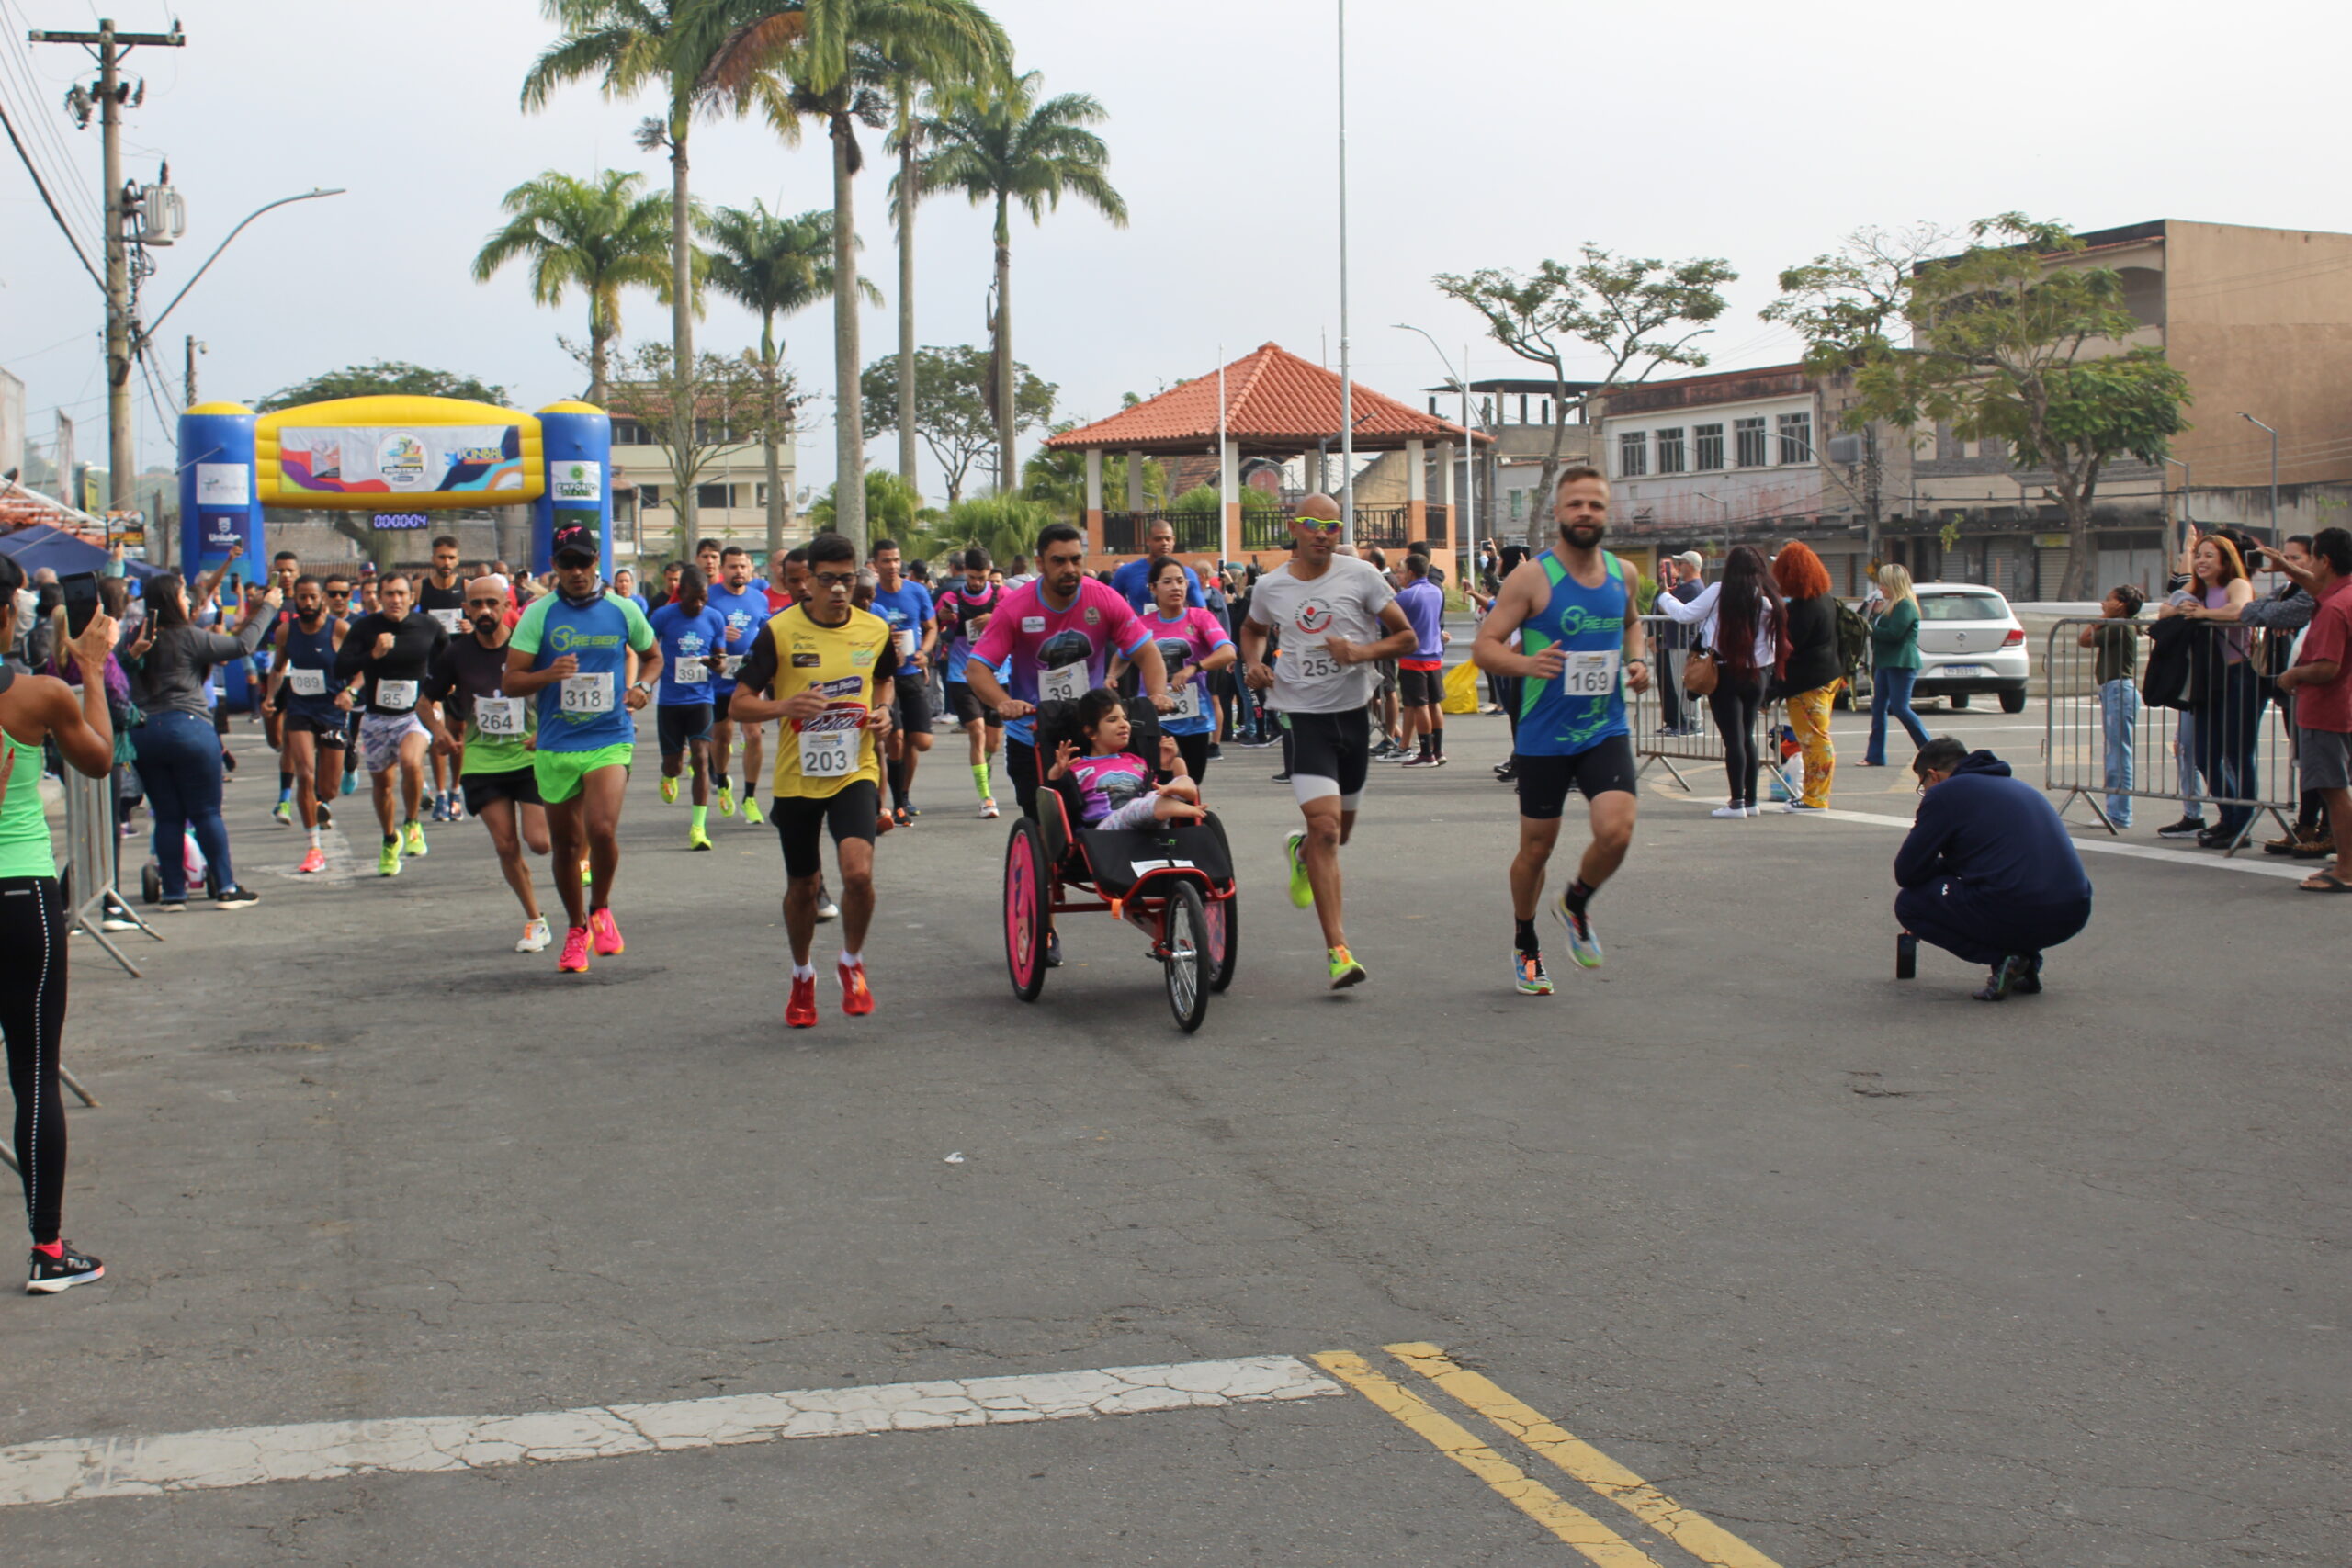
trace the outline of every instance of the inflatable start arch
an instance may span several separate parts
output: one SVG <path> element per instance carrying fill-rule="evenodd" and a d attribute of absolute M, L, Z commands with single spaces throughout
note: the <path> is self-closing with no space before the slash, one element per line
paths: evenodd
<path fill-rule="evenodd" d="M 487 403 L 417 396 L 368 396 L 302 405 L 258 416 L 240 404 L 215 402 L 190 407 L 178 421 L 182 559 L 192 572 L 222 565 L 254 581 L 266 573 L 265 508 L 369 512 L 383 531 L 426 527 L 434 513 L 531 503 L 535 515 L 530 570 L 550 570 L 548 541 L 558 525 L 585 524 L 600 531 L 605 576 L 612 576 L 610 422 L 603 411 L 584 402 L 560 401 L 532 414 Z"/>

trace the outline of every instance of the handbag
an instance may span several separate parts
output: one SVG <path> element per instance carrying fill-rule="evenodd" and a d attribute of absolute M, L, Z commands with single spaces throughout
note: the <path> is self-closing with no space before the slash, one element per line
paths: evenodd
<path fill-rule="evenodd" d="M 1702 646 L 1693 649 L 1687 655 L 1683 664 L 1682 682 L 1686 694 L 1695 698 L 1705 698 L 1717 689 L 1720 674 L 1719 665 L 1713 651 Z"/>

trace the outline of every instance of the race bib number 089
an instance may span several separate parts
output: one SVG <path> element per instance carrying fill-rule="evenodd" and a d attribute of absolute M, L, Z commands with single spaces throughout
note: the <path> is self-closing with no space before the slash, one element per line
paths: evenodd
<path fill-rule="evenodd" d="M 291 690 L 296 695 L 314 697 L 323 695 L 326 688 L 325 671 L 322 669 L 307 669 L 295 667 L 288 670 L 288 680 Z"/>

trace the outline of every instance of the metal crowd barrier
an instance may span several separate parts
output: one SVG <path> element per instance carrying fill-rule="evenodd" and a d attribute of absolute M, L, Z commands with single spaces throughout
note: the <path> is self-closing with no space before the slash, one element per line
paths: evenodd
<path fill-rule="evenodd" d="M 2064 794 L 2062 814 L 2082 798 L 2110 834 L 2119 831 L 2117 801 L 2180 801 L 2185 814 L 2204 815 L 2203 807 L 2245 810 L 2245 820 L 2227 849 L 2233 855 L 2266 812 L 2288 829 L 2301 797 L 2290 702 L 2281 700 L 2261 673 L 2284 668 L 2294 634 L 2191 622 L 2180 633 L 2193 642 L 2189 665 L 2211 672 L 2193 706 L 2155 705 L 2147 700 L 2152 615 L 2127 621 L 2087 618 L 2061 619 L 2049 633 L 2042 667 L 2046 717 L 2044 788 Z M 2098 649 L 2080 646 L 2083 629 L 2123 626 L 2136 640 L 2135 675 L 2128 693 L 2104 694 L 2097 679 Z"/>
<path fill-rule="evenodd" d="M 1663 766 L 1685 793 L 1699 794 L 1676 764 L 1724 764 L 1726 749 L 1705 699 L 1690 697 L 1680 690 L 1681 665 L 1688 649 L 1664 649 L 1665 635 L 1681 628 L 1668 616 L 1642 616 L 1651 652 L 1652 683 L 1648 693 L 1627 692 L 1628 721 L 1641 773 L 1654 762 Z M 1789 761 L 1781 758 L 1778 739 L 1785 718 L 1781 703 L 1769 699 L 1759 709 L 1758 736 L 1763 772 L 1758 780 L 1768 787 L 1775 775 L 1789 799 L 1802 792 L 1801 762 L 1792 773 Z M 1666 682 L 1676 682 L 1678 723 L 1669 728 L 1667 721 Z"/>
<path fill-rule="evenodd" d="M 92 779 L 68 765 L 62 769 L 66 812 L 66 833 L 61 872 L 69 931 L 87 935 L 133 977 L 143 976 L 101 925 L 108 915 L 127 919 L 156 942 L 164 940 L 118 894 L 117 880 L 120 840 L 117 829 L 112 773 Z"/>

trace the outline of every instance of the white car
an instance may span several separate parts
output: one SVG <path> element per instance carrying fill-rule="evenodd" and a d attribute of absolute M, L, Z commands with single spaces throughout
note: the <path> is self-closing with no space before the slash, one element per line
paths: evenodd
<path fill-rule="evenodd" d="M 2029 688 L 2030 662 L 2026 632 L 2004 595 L 1984 585 L 1953 582 L 1926 582 L 1914 585 L 1920 610 L 1918 646 L 1921 663 L 1914 691 L 1915 697 L 1945 697 L 1953 707 L 1965 707 L 1972 694 L 1997 694 L 2002 711 L 2014 714 L 2024 710 Z"/>

